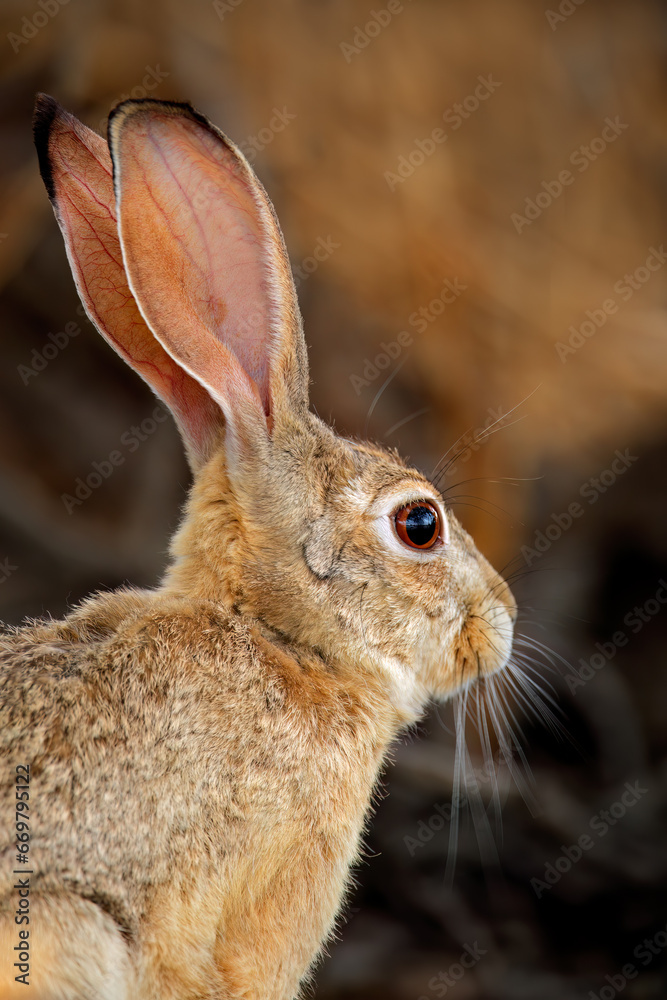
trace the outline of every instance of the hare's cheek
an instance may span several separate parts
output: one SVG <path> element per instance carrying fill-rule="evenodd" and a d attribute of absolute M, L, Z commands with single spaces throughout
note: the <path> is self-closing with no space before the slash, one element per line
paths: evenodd
<path fill-rule="evenodd" d="M 444 637 L 441 632 L 438 642 L 423 642 L 421 650 L 421 662 L 419 666 L 418 673 L 423 684 L 431 696 L 440 699 L 447 699 L 455 693 L 461 685 L 461 678 L 456 669 L 457 658 L 458 636 L 448 635 Z"/>

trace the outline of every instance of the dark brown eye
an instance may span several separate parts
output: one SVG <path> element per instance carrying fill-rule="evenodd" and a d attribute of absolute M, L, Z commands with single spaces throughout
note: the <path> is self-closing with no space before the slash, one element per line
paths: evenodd
<path fill-rule="evenodd" d="M 398 510 L 394 517 L 397 534 L 404 543 L 413 548 L 422 549 L 429 549 L 436 543 L 441 533 L 441 521 L 440 514 L 436 506 L 427 501 L 418 501 L 406 505 Z"/>

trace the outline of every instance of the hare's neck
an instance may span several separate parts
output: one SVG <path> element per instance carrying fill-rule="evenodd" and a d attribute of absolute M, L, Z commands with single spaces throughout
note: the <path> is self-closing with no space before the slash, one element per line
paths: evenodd
<path fill-rule="evenodd" d="M 224 466 L 220 466 L 217 481 L 200 483 L 191 493 L 181 525 L 171 540 L 170 551 L 172 561 L 165 574 L 160 589 L 165 596 L 180 597 L 209 600 L 230 610 L 238 608 L 242 602 L 241 583 L 243 576 L 243 547 L 238 530 L 240 515 L 226 486 Z"/>
<path fill-rule="evenodd" d="M 167 569 L 160 586 L 163 596 L 207 600 L 231 611 L 239 608 L 239 596 L 237 582 L 238 578 L 233 559 L 226 560 L 211 558 L 211 554 L 202 543 L 202 538 L 191 524 L 185 524 L 172 539 L 171 548 L 172 562 Z M 219 550 L 215 549 L 213 554 L 216 555 Z"/>

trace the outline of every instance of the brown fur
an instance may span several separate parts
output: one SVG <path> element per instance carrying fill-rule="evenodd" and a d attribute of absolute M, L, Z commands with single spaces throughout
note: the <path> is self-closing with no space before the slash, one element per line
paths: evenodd
<path fill-rule="evenodd" d="M 420 715 L 430 697 L 443 697 L 504 665 L 509 655 L 515 607 L 511 594 L 449 512 L 444 512 L 450 540 L 427 553 L 413 553 L 391 534 L 391 512 L 408 497 L 442 503 L 435 488 L 394 454 L 343 439 L 298 404 L 298 386 L 305 384 L 303 344 L 297 321 L 289 323 L 266 360 L 271 412 L 259 416 L 254 399 L 224 381 L 236 373 L 234 358 L 213 387 L 222 396 L 226 428 L 212 457 L 200 462 L 181 527 L 172 543 L 172 564 L 158 589 L 97 594 L 60 622 L 39 622 L 3 635 L 0 682 L 3 773 L 0 909 L 0 997 L 33 996 L 40 1000 L 245 998 L 283 1000 L 294 997 L 333 926 L 359 846 L 379 770 L 393 738 Z M 31 988 L 16 987 L 9 954 L 18 939 L 13 921 L 14 815 L 13 778 L 15 764 L 31 765 Z M 290 303 L 292 293 L 281 251 L 272 254 L 270 234 L 260 252 Z M 177 331 L 174 352 L 187 354 L 187 331 Z M 204 366 L 196 373 L 204 385 L 213 375 Z M 228 390 L 241 408 L 227 405 Z"/>

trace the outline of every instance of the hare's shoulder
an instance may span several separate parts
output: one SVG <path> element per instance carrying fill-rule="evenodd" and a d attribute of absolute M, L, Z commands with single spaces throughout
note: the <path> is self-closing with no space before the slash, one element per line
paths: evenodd
<path fill-rule="evenodd" d="M 164 691 L 171 677 L 193 679 L 194 674 L 214 671 L 218 681 L 223 681 L 227 662 L 253 658 L 252 627 L 222 607 L 209 601 L 164 596 L 161 592 L 128 589 L 94 595 L 83 602 L 64 618 L 32 621 L 18 628 L 0 630 L 0 705 L 12 702 L 11 692 L 25 694 L 28 690 L 49 689 L 52 694 L 82 685 L 104 689 L 130 688 L 137 685 L 147 692 L 156 682 Z"/>
<path fill-rule="evenodd" d="M 378 699 L 373 699 L 369 682 L 362 686 L 337 665 L 326 662 L 314 651 L 296 650 L 255 622 L 233 613 L 209 600 L 172 597 L 159 592 L 126 590 L 91 597 L 63 620 L 36 623 L 0 636 L 0 751 L 25 761 L 86 760 L 104 762 L 105 769 L 117 770 L 124 760 L 165 756 L 164 769 L 185 768 L 204 754 L 209 761 L 269 759 L 280 768 L 306 745 L 343 743 L 354 754 L 377 725 Z"/>
<path fill-rule="evenodd" d="M 30 743 L 39 755 L 38 743 L 51 740 L 55 731 L 68 731 L 68 739 L 103 737 L 105 728 L 119 735 L 136 721 L 147 722 L 150 715 L 156 723 L 169 701 L 182 704 L 203 696 L 213 683 L 221 690 L 232 675 L 230 664 L 253 660 L 249 631 L 230 614 L 211 603 L 164 597 L 157 591 L 127 590 L 90 597 L 62 620 L 36 621 L 0 634 L 0 744 Z"/>

